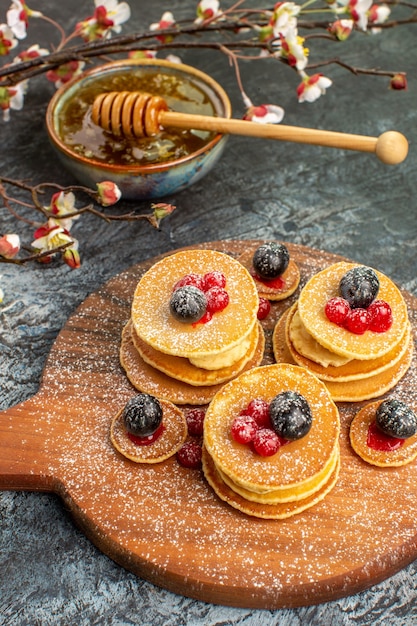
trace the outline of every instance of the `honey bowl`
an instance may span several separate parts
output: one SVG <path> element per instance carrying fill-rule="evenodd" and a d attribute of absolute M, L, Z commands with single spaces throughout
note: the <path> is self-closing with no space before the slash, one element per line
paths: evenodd
<path fill-rule="evenodd" d="M 207 74 L 193 67 L 164 60 L 147 59 L 135 60 L 128 59 L 109 63 L 89 70 L 57 90 L 49 103 L 46 114 L 46 127 L 52 146 L 63 164 L 81 184 L 92 187 L 98 182 L 109 180 L 117 184 L 125 200 L 147 200 L 161 198 L 178 192 L 193 184 L 209 173 L 223 153 L 227 136 L 211 131 L 172 129 L 164 129 L 156 136 L 139 138 L 117 137 L 94 123 L 91 118 L 91 111 L 95 98 L 102 93 L 113 91 L 140 91 L 163 97 L 170 109 L 177 112 L 231 118 L 231 106 L 228 96 L 221 86 Z"/>

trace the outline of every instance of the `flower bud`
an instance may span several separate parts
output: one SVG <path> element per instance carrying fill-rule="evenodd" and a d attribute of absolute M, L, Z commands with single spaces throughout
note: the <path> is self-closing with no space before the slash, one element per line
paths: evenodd
<path fill-rule="evenodd" d="M 98 202 L 103 206 L 110 206 L 118 202 L 121 197 L 121 192 L 117 185 L 110 181 L 104 181 L 100 183 L 97 183 L 98 197 Z"/>
<path fill-rule="evenodd" d="M 73 269 L 77 269 L 81 266 L 80 257 L 77 249 L 73 247 L 64 250 L 63 255 L 63 259 L 66 264 Z"/>
<path fill-rule="evenodd" d="M 398 90 L 406 90 L 408 88 L 406 74 L 399 73 L 397 74 L 391 78 L 390 85 L 391 89 Z"/>
<path fill-rule="evenodd" d="M 20 237 L 16 234 L 8 234 L 0 237 L 0 256 L 10 259 L 16 256 L 20 249 Z"/>
<path fill-rule="evenodd" d="M 151 207 L 153 210 L 153 214 L 158 223 L 164 218 L 166 217 L 174 211 L 176 207 L 174 205 L 166 203 L 151 203 Z"/>
<path fill-rule="evenodd" d="M 341 41 L 345 41 L 350 35 L 352 31 L 354 23 L 353 20 L 347 19 L 342 19 L 334 22 L 330 25 L 328 29 L 330 33 L 334 35 L 337 40 Z"/>

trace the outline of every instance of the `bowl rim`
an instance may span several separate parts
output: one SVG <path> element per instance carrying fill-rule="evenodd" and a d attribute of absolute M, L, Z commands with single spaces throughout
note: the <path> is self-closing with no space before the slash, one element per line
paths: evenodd
<path fill-rule="evenodd" d="M 230 118 L 232 113 L 231 102 L 226 92 L 220 84 L 208 74 L 192 66 L 163 59 L 121 59 L 97 66 L 82 73 L 60 87 L 49 101 L 45 117 L 47 130 L 51 141 L 63 154 L 79 163 L 105 171 L 128 175 L 143 174 L 152 174 L 167 170 L 188 163 L 206 152 L 211 150 L 226 136 L 219 132 L 209 141 L 196 151 L 174 160 L 164 162 L 139 165 L 121 165 L 111 164 L 81 155 L 67 146 L 61 138 L 54 124 L 54 113 L 62 98 L 79 83 L 98 75 L 125 67 L 139 66 L 147 66 L 166 67 L 195 77 L 209 87 L 219 98 L 224 108 L 224 117 Z"/>

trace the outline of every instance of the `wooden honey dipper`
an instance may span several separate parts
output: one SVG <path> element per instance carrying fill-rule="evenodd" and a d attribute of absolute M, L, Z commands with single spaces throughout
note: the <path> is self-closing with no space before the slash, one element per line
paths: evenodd
<path fill-rule="evenodd" d="M 201 115 L 180 113 L 168 110 L 167 104 L 162 97 L 140 92 L 105 92 L 96 97 L 92 109 L 92 119 L 94 123 L 118 137 L 137 138 L 157 135 L 165 127 L 199 130 L 287 141 L 374 153 L 384 164 L 397 164 L 402 162 L 408 154 L 408 142 L 404 135 L 396 131 L 387 131 L 376 137 L 291 126 L 253 123 L 243 120 Z"/>

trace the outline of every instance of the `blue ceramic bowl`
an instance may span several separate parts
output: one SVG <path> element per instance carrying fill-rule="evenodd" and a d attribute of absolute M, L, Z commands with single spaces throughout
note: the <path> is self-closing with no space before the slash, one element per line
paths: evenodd
<path fill-rule="evenodd" d="M 231 106 L 228 96 L 218 83 L 206 74 L 190 66 L 162 60 L 132 60 L 128 59 L 99 66 L 81 75 L 58 90 L 51 99 L 46 114 L 46 125 L 50 140 L 60 160 L 81 184 L 95 188 L 96 183 L 106 180 L 114 181 L 121 190 L 123 199 L 138 200 L 156 199 L 176 193 L 198 181 L 210 171 L 219 159 L 223 151 L 227 137 L 220 134 L 208 134 L 200 138 L 200 144 L 197 149 L 172 160 L 147 163 L 140 162 L 114 163 L 112 158 L 103 157 L 97 158 L 94 152 L 83 150 L 70 139 L 63 128 L 63 123 L 69 107 L 79 107 L 80 93 L 88 94 L 92 102 L 104 83 L 117 85 L 119 80 L 126 80 L 126 76 L 138 75 L 146 82 L 148 75 L 153 84 L 152 89 L 146 89 L 151 93 L 165 97 L 168 103 L 170 97 L 169 88 L 167 94 L 155 91 L 155 85 L 162 76 L 161 84 L 175 85 L 184 83 L 189 86 L 185 105 L 194 109 L 189 112 L 206 114 L 209 109 L 214 116 L 231 117 Z M 179 111 L 184 103 L 180 103 Z"/>

